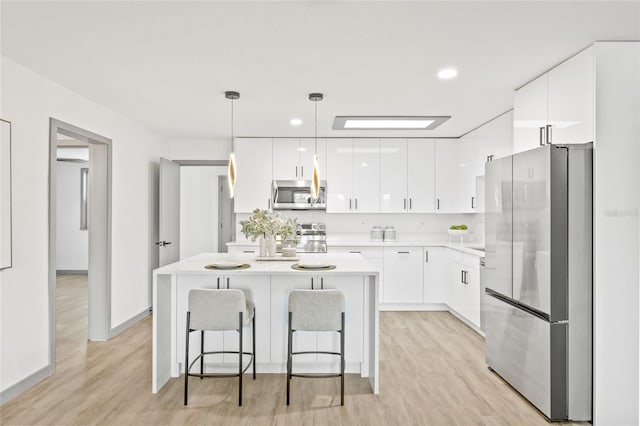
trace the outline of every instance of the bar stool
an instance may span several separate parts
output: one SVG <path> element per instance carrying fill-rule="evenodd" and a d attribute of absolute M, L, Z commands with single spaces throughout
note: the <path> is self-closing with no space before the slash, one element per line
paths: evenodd
<path fill-rule="evenodd" d="M 242 406 L 242 376 L 253 363 L 253 379 L 256 380 L 255 349 L 255 307 L 251 301 L 247 301 L 244 292 L 238 289 L 194 289 L 189 291 L 188 300 L 188 311 L 186 315 L 185 373 L 184 392 L 184 405 L 187 405 L 188 393 L 188 377 L 213 378 L 239 377 L 239 406 Z M 235 330 L 239 332 L 239 351 L 218 351 L 204 352 L 204 337 L 205 331 L 226 331 Z M 212 354 L 239 354 L 239 369 L 237 374 L 226 374 L 204 373 L 204 356 Z M 194 331 L 201 331 L 201 347 L 200 354 L 189 364 L 189 347 L 190 333 Z M 243 328 L 252 321 L 252 352 L 243 352 Z M 190 373 L 191 368 L 200 359 L 200 373 Z M 243 355 L 251 355 L 250 361 L 243 370 Z"/>
<path fill-rule="evenodd" d="M 344 357 L 345 327 L 345 298 L 340 290 L 294 290 L 289 294 L 288 305 L 289 310 L 288 321 L 288 341 L 287 374 L 286 402 L 289 406 L 290 398 L 290 382 L 292 377 L 315 378 L 326 378 L 341 377 L 341 405 L 344 405 L 344 379 L 345 361 Z M 318 331 L 327 332 L 332 331 L 340 333 L 340 352 L 314 351 L 293 352 L 293 336 L 296 331 Z M 292 374 L 292 356 L 301 354 L 324 354 L 340 356 L 340 374 Z"/>

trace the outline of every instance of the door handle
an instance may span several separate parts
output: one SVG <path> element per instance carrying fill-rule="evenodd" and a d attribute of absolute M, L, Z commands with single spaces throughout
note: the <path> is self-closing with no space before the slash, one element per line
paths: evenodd
<path fill-rule="evenodd" d="M 314 278 L 311 278 L 311 288 L 313 291 L 314 287 Z"/>
<path fill-rule="evenodd" d="M 540 146 L 544 146 L 545 144 L 543 136 L 545 131 L 545 127 L 544 126 L 539 128 L 539 144 Z"/>
<path fill-rule="evenodd" d="M 228 290 L 230 287 L 230 279 L 228 276 L 226 280 L 227 282 L 227 286 L 226 286 Z"/>
<path fill-rule="evenodd" d="M 550 124 L 546 126 L 546 136 L 547 144 L 552 144 L 552 124 L 551 126 Z"/>
<path fill-rule="evenodd" d="M 320 282 L 321 280 L 321 289 L 325 289 L 324 288 L 323 278 L 321 276 Z"/>
<path fill-rule="evenodd" d="M 217 277 L 217 289 L 220 289 L 220 277 Z"/>
<path fill-rule="evenodd" d="M 428 263 L 429 261 L 429 252 L 427 251 L 425 251 L 425 263 Z"/>

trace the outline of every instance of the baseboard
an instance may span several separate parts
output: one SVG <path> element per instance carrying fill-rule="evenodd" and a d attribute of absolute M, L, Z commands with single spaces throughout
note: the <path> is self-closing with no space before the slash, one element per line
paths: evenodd
<path fill-rule="evenodd" d="M 88 270 L 56 270 L 56 274 L 59 275 L 88 275 Z"/>
<path fill-rule="evenodd" d="M 382 303 L 378 306 L 380 311 L 447 311 L 449 310 L 446 304 L 441 303 L 419 304 L 404 304 Z"/>
<path fill-rule="evenodd" d="M 145 318 L 151 314 L 151 308 L 147 308 L 141 312 L 128 320 L 113 328 L 109 332 L 109 339 L 111 339 Z"/>
<path fill-rule="evenodd" d="M 50 366 L 47 365 L 4 390 L 0 392 L 0 406 L 12 400 L 38 383 L 50 376 Z"/>
<path fill-rule="evenodd" d="M 483 331 L 477 326 L 471 322 L 466 318 L 450 307 L 448 308 L 449 312 L 466 325 L 478 334 L 483 337 L 485 337 L 485 335 Z"/>

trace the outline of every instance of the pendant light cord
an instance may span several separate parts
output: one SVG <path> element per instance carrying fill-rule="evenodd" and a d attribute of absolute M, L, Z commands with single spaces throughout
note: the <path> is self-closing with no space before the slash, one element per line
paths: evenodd
<path fill-rule="evenodd" d="M 234 99 L 231 99 L 231 136 L 232 148 L 232 152 L 234 152 L 235 145 L 234 132 Z"/>
<path fill-rule="evenodd" d="M 314 151 L 314 155 L 317 156 L 317 105 L 318 101 L 315 101 L 314 103 L 315 115 L 314 119 L 315 125 L 315 132 Z"/>

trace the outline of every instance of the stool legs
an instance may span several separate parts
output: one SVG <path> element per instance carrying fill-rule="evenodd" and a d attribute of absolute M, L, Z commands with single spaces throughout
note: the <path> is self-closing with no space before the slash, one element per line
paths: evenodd
<path fill-rule="evenodd" d="M 187 406 L 188 394 L 188 390 L 189 356 L 189 349 L 190 317 L 190 312 L 187 312 L 186 321 L 186 329 L 185 338 L 186 342 L 185 347 L 185 362 L 184 366 L 185 370 L 184 396 L 184 405 Z"/>
<path fill-rule="evenodd" d="M 341 379 L 341 405 L 344 406 L 344 382 L 345 360 L 345 315 L 343 311 L 341 315 L 340 348 L 340 358 L 341 369 L 340 373 Z"/>
<path fill-rule="evenodd" d="M 205 334 L 204 330 L 201 330 L 201 349 L 200 368 L 200 374 L 203 374 L 204 372 L 203 365 L 204 367 L 204 355 L 203 357 L 204 351 L 204 340 Z M 200 378 L 202 381 L 204 377 L 201 376 Z"/>
<path fill-rule="evenodd" d="M 288 317 L 288 331 L 287 362 L 287 375 L 286 398 L 286 405 L 290 405 L 290 385 L 292 370 L 292 331 L 291 327 L 292 319 L 292 314 L 293 313 L 289 312 Z"/>
<path fill-rule="evenodd" d="M 253 380 L 257 379 L 256 378 L 256 337 L 255 318 L 256 314 L 255 313 L 255 307 L 254 310 L 254 314 L 252 320 L 252 340 L 253 358 L 252 360 L 253 364 Z"/>
<path fill-rule="evenodd" d="M 239 406 L 242 406 L 242 382 L 243 370 L 242 366 L 243 354 L 243 314 L 241 311 L 239 314 Z"/>

